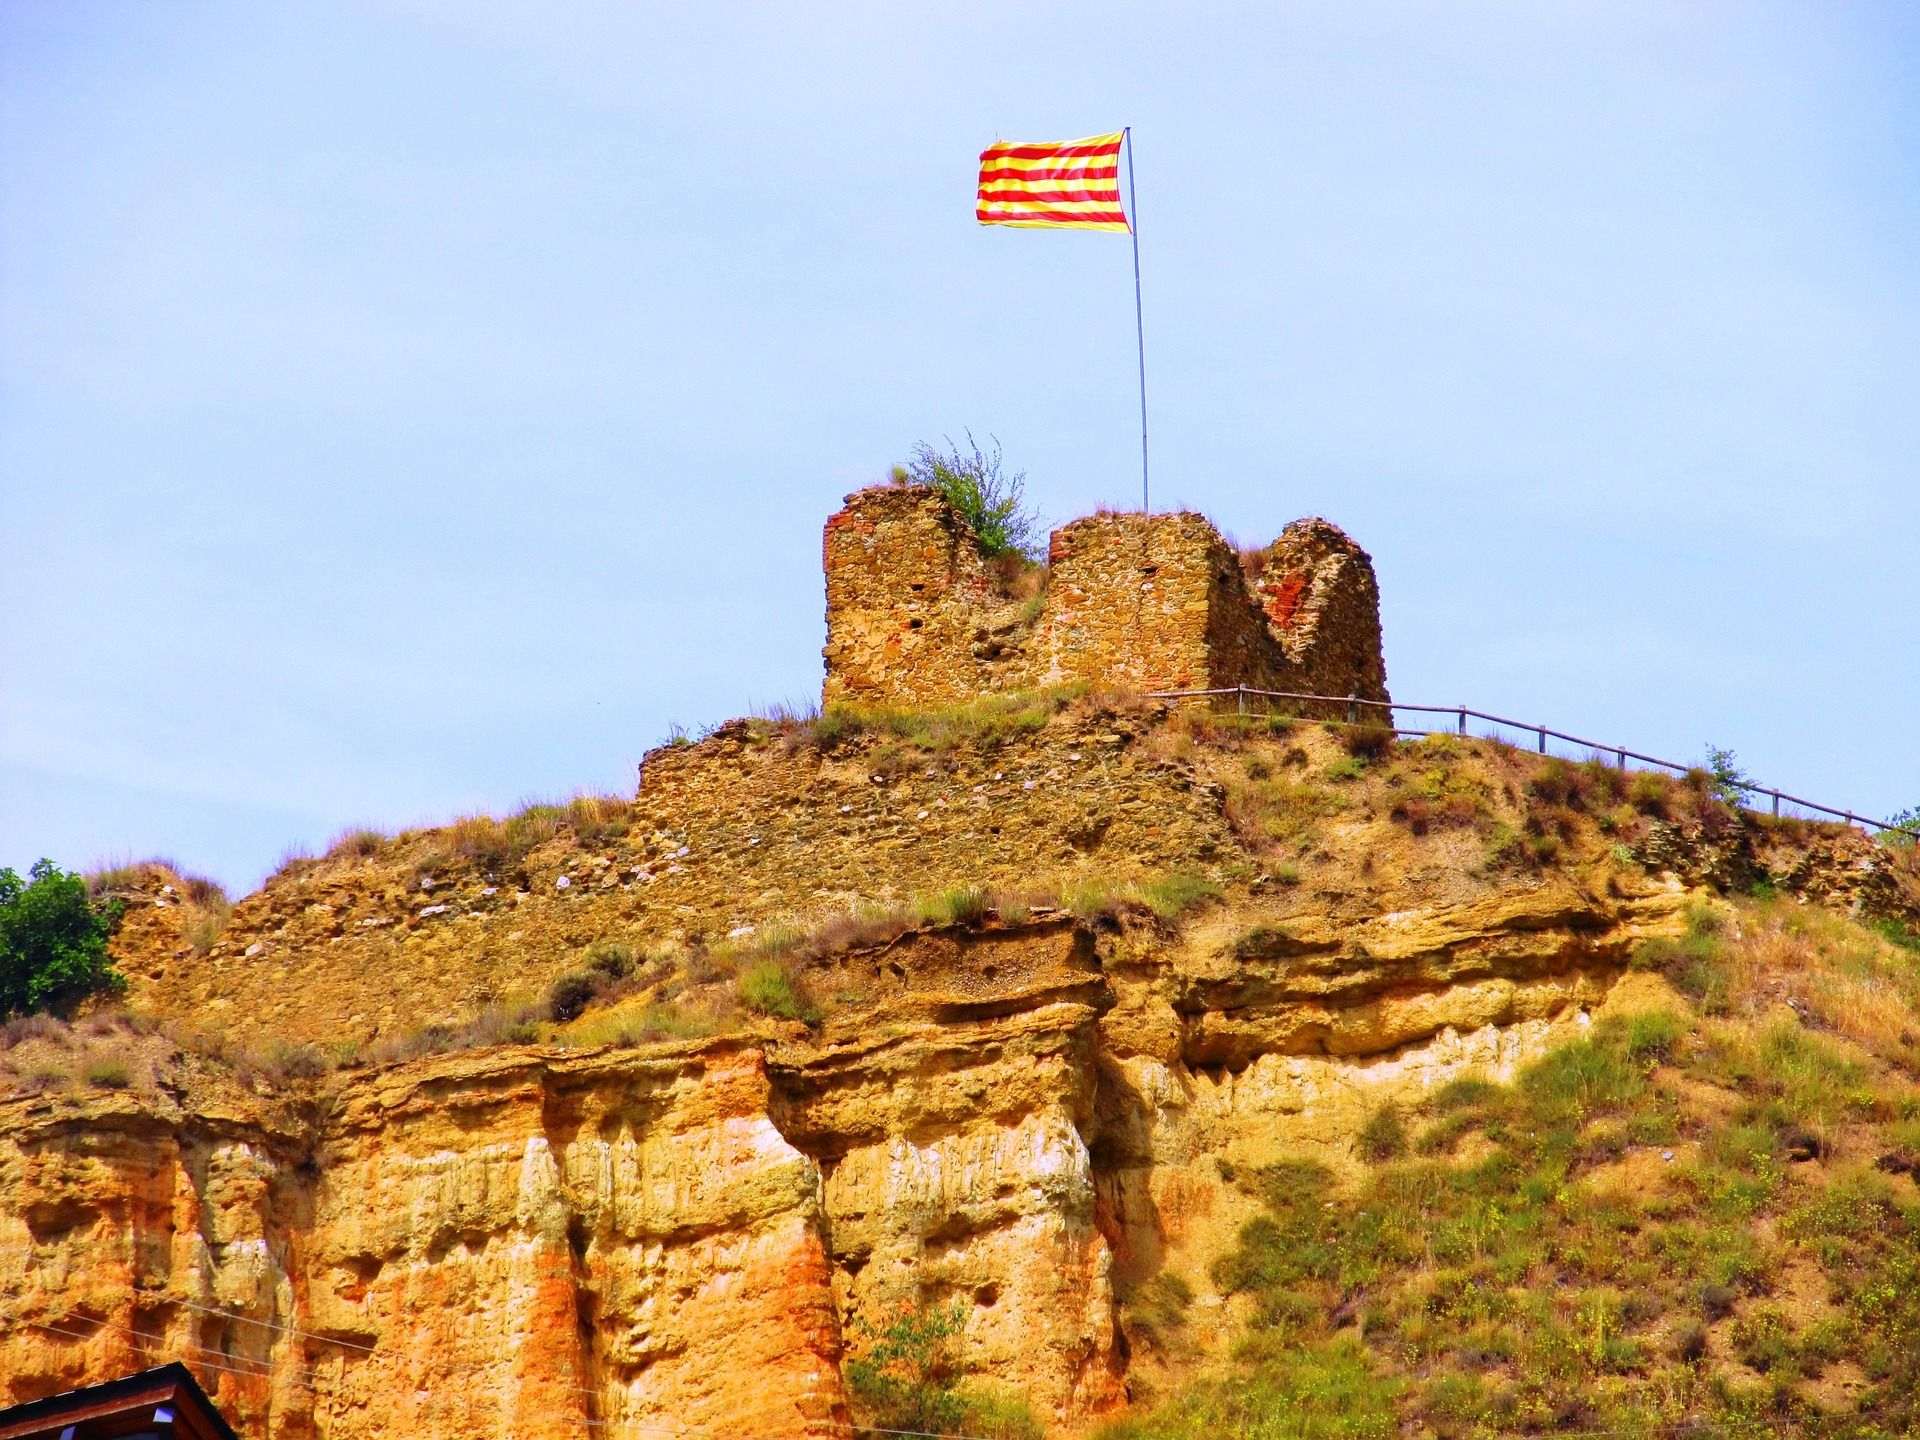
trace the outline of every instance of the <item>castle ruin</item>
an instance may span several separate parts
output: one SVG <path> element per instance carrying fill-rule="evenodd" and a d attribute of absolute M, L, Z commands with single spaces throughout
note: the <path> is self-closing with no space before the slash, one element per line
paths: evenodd
<path fill-rule="evenodd" d="M 982 556 L 967 521 L 935 490 L 887 483 L 858 491 L 826 522 L 823 545 L 827 600 L 824 702 L 927 705 L 1076 682 L 1148 690 L 1248 687 L 1387 701 L 1376 581 L 1370 557 L 1337 527 L 1318 517 L 1295 521 L 1271 545 L 1243 557 L 1199 513 L 1098 513 L 1052 531 L 1043 575 L 1017 575 Z"/>

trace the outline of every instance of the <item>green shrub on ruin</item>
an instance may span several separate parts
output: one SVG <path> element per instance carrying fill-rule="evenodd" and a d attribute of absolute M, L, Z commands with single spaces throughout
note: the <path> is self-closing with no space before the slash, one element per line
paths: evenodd
<path fill-rule="evenodd" d="M 981 554 L 990 558 L 1006 555 L 1032 555 L 1037 548 L 1038 517 L 1024 505 L 1025 471 L 1007 472 L 998 438 L 993 438 L 991 451 L 984 451 L 967 430 L 968 446 L 964 451 L 948 437 L 944 453 L 924 441 L 915 446 L 908 461 L 896 473 L 908 483 L 926 486 L 940 493 L 969 524 Z"/>

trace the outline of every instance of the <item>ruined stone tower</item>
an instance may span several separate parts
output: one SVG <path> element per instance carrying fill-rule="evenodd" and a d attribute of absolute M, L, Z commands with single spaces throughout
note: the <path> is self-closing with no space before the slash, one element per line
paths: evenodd
<path fill-rule="evenodd" d="M 1151 690 L 1246 686 L 1316 694 L 1388 700 L 1374 572 L 1369 556 L 1332 523 L 1316 518 L 1296 521 L 1265 549 L 1241 557 L 1199 513 L 1101 513 L 1072 522 L 1051 533 L 1043 585 L 1023 598 L 980 553 L 967 523 L 935 490 L 891 483 L 858 491 L 826 523 L 823 543 L 828 615 L 823 700 L 921 705 L 958 702 L 986 693 L 1078 682 Z"/>

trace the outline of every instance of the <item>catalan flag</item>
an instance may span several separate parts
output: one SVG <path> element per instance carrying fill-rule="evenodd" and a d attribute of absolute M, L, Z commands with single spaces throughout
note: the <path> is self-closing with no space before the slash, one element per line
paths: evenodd
<path fill-rule="evenodd" d="M 1130 227 L 1120 201 L 1117 165 L 1125 131 L 1065 141 L 1032 143 L 998 142 L 982 152 L 976 216 L 981 224 L 1126 232 Z"/>

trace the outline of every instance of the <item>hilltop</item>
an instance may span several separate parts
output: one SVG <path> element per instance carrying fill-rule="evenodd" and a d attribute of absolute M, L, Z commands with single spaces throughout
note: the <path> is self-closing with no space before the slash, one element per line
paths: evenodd
<path fill-rule="evenodd" d="M 855 497 L 829 527 L 829 705 L 818 715 L 747 718 L 648 753 L 635 791 L 392 835 L 357 831 L 231 906 L 171 867 L 131 867 L 100 882 L 128 903 L 112 952 L 130 982 L 126 1012 L 12 1024 L 0 1062 L 0 1393 L 19 1399 L 179 1353 L 243 1422 L 277 1436 L 648 1434 L 846 1437 L 857 1422 L 983 1435 L 1541 1434 L 1571 1431 L 1893 1434 L 1912 1427 L 1920 1314 L 1920 857 L 1853 830 L 1736 810 L 1706 774 L 1674 777 L 1528 753 L 1465 735 L 1409 739 L 1329 713 L 1245 716 L 1144 693 L 1249 674 L 1386 697 L 1370 563 L 1326 522 L 1305 522 L 1251 563 L 1190 517 L 1094 517 L 1056 533 L 1047 575 L 1003 582 L 977 567 L 953 516 L 893 487 Z M 1106 684 L 1094 621 L 1151 595 L 1163 668 Z"/>

